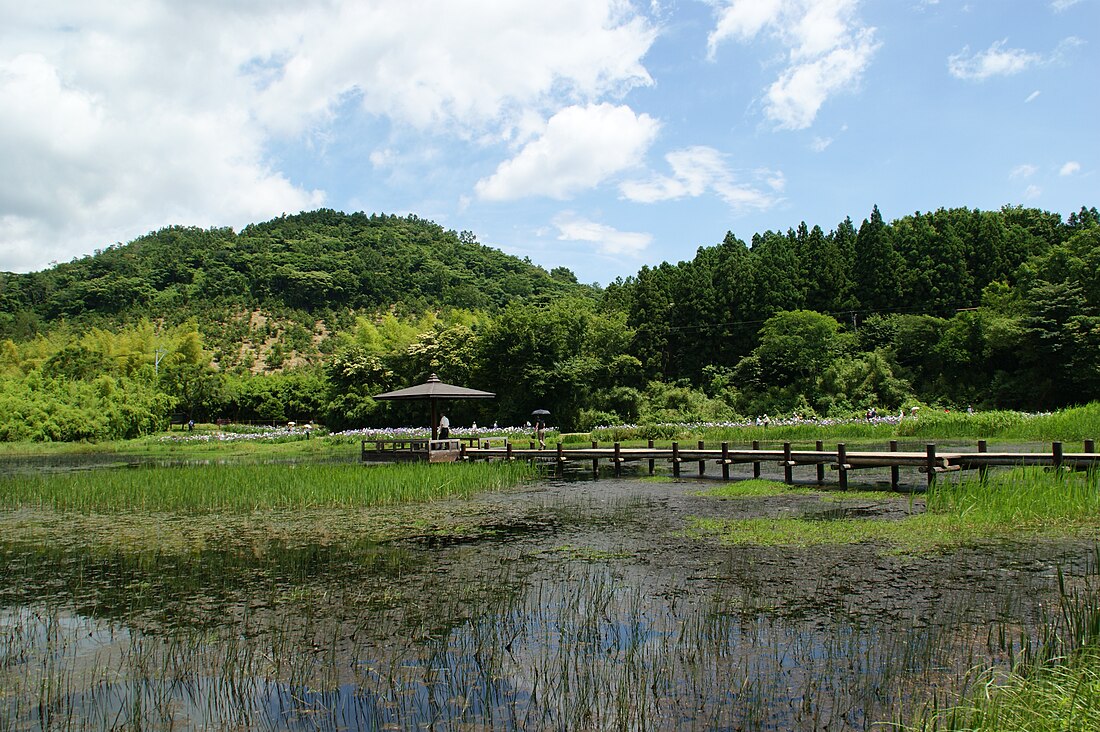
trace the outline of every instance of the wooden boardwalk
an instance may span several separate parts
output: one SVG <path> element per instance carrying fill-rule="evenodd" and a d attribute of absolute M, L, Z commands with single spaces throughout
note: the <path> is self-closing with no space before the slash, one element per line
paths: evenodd
<path fill-rule="evenodd" d="M 669 462 L 674 476 L 680 476 L 685 465 L 696 464 L 699 475 L 704 475 L 708 462 L 721 466 L 723 479 L 730 480 L 730 465 L 752 464 L 754 477 L 760 477 L 763 464 L 776 464 L 784 469 L 784 482 L 793 483 L 793 471 L 795 467 L 814 466 L 818 483 L 824 483 L 826 468 L 837 472 L 839 487 L 847 488 L 849 471 L 872 468 L 891 468 L 891 488 L 898 488 L 901 468 L 915 469 L 927 475 L 927 482 L 931 485 L 937 474 L 965 470 L 978 470 L 983 473 L 994 466 L 1039 466 L 1079 470 L 1095 469 L 1100 463 L 1094 440 L 1085 440 L 1083 452 L 1065 452 L 1061 442 L 1053 442 L 1049 452 L 989 452 L 986 441 L 979 441 L 975 452 L 953 450 L 940 452 L 934 444 L 927 444 L 924 451 L 900 451 L 896 440 L 884 451 L 848 451 L 844 444 L 838 444 L 836 450 L 825 450 L 821 441 L 817 442 L 814 450 L 794 450 L 788 442 L 779 449 L 762 449 L 756 441 L 751 448 L 731 448 L 728 443 L 708 448 L 701 441 L 695 447 L 685 447 L 674 441 L 669 448 L 655 447 L 652 440 L 647 447 L 622 447 L 618 442 L 609 447 L 601 447 L 595 442 L 588 448 L 564 448 L 560 442 L 554 448 L 518 447 L 510 442 L 497 447 L 483 444 L 463 446 L 460 458 L 470 460 L 530 460 L 554 463 L 560 471 L 566 463 L 590 460 L 594 473 L 598 474 L 600 461 L 610 462 L 617 473 L 627 462 L 648 462 L 649 473 L 653 474 L 657 462 Z"/>

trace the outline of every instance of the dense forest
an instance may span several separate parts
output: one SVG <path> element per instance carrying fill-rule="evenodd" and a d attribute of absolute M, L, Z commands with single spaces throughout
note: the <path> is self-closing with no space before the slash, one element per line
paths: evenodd
<path fill-rule="evenodd" d="M 0 439 L 71 440 L 131 437 L 163 429 L 175 412 L 198 419 L 314 420 L 334 429 L 424 422 L 417 405 L 375 402 L 370 395 L 421 381 L 433 371 L 446 381 L 494 391 L 496 401 L 452 404 L 452 423 L 521 424 L 534 407 L 549 408 L 563 429 L 586 429 L 606 423 L 728 419 L 757 414 L 845 415 L 867 409 L 894 410 L 913 405 L 1044 410 L 1100 399 L 1100 213 L 1087 207 L 1067 217 L 1032 208 L 942 209 L 885 222 L 876 206 L 858 227 L 847 219 L 827 231 L 804 222 L 785 232 L 763 232 L 747 243 L 730 234 L 685 262 L 660 264 L 601 287 L 580 284 L 568 269 L 546 270 L 418 218 L 312 211 L 234 230 L 172 227 L 36 273 L 0 273 Z"/>

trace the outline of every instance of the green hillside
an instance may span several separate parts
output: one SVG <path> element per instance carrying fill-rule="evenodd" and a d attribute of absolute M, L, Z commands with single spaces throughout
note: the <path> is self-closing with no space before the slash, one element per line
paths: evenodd
<path fill-rule="evenodd" d="M 407 315 L 448 308 L 494 312 L 511 301 L 550 298 L 573 292 L 588 292 L 568 269 L 547 270 L 477 242 L 471 232 L 454 233 L 422 218 L 318 210 L 247 226 L 243 231 L 172 226 L 43 271 L 26 274 L 0 273 L 0 337 L 22 342 L 63 325 L 82 331 L 92 327 L 115 328 L 148 320 L 172 327 L 194 319 L 215 362 L 226 368 L 243 367 L 256 372 L 317 361 L 324 351 L 327 335 L 351 327 L 357 314 L 390 311 Z"/>
<path fill-rule="evenodd" d="M 459 234 L 412 215 L 405 217 L 319 210 L 248 226 L 243 230 L 170 227 L 52 268 L 28 274 L 0 274 L 0 337 L 24 337 L 39 324 L 63 319 L 90 323 L 125 322 L 144 317 L 173 321 L 185 314 L 201 316 L 215 310 L 261 309 L 276 312 L 292 309 L 320 313 L 336 309 L 370 311 L 393 307 L 412 312 L 441 307 L 494 310 L 518 298 L 553 296 L 580 288 L 571 272 L 562 269 L 551 272 L 478 243 L 469 231 Z"/>

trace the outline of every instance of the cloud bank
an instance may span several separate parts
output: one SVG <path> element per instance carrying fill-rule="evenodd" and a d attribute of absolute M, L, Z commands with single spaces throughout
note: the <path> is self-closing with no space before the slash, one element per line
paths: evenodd
<path fill-rule="evenodd" d="M 820 109 L 829 98 L 858 84 L 880 45 L 875 38 L 875 29 L 861 24 L 857 17 L 858 0 L 725 0 L 719 7 L 716 27 L 708 37 L 708 51 L 713 58 L 722 43 L 729 41 L 748 42 L 760 35 L 766 35 L 785 49 L 786 61 L 783 69 L 764 94 L 764 112 L 781 129 L 799 130 L 811 126 Z"/>

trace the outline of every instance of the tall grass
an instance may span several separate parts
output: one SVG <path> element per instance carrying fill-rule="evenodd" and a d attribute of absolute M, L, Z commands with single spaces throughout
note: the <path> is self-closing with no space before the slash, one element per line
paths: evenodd
<path fill-rule="evenodd" d="M 1008 527 L 1019 531 L 1032 529 L 1046 533 L 1068 531 L 1083 525 L 1096 525 L 1100 512 L 1100 482 L 1096 471 L 1075 473 L 1038 468 L 1018 468 L 993 474 L 985 481 L 975 476 L 955 482 L 944 480 L 938 481 L 927 496 L 927 506 L 930 513 L 947 514 L 972 524 Z"/>
<path fill-rule="evenodd" d="M 56 510 L 94 512 L 151 511 L 205 512 L 318 507 L 374 506 L 473 494 L 513 486 L 536 477 L 535 469 L 525 462 L 508 463 L 407 464 L 370 466 L 354 465 L 221 465 L 177 467 L 154 467 L 119 470 L 81 471 L 76 473 L 23 475 L 0 478 L 0 508 L 51 508 Z"/>
<path fill-rule="evenodd" d="M 1018 468 L 990 474 L 986 480 L 974 475 L 955 482 L 942 478 L 925 495 L 926 510 L 897 521 L 874 521 L 861 518 L 776 517 L 732 519 L 713 517 L 691 518 L 687 531 L 689 535 L 715 538 L 728 545 L 787 546 L 838 545 L 874 541 L 912 552 L 966 544 L 994 537 L 1069 536 L 1100 530 L 1100 472 L 1053 471 L 1040 468 Z M 766 481 L 750 481 L 746 484 L 754 495 L 791 494 L 790 486 Z M 738 495 L 738 484 L 713 489 L 708 495 L 727 497 Z M 878 498 L 875 502 L 908 501 L 912 512 L 912 497 L 887 495 Z M 846 499 L 855 499 L 859 494 L 840 493 Z"/>
<path fill-rule="evenodd" d="M 1037 416 L 1033 419 L 1025 421 L 1006 430 L 1005 437 L 1018 439 L 1049 440 L 1059 439 L 1064 440 L 1100 439 L 1100 402 L 1093 402 L 1085 406 Z"/>
<path fill-rule="evenodd" d="M 984 732 L 1004 730 L 1029 730 L 1038 732 L 1100 729 L 1100 588 L 1096 582 L 1096 570 L 1100 565 L 1100 547 L 1095 547 L 1092 570 L 1072 588 L 1060 568 L 1058 574 L 1059 601 L 1046 612 L 1037 639 L 1022 638 L 1020 656 L 1008 675 L 999 677 L 991 671 L 980 672 L 980 682 L 957 703 L 942 709 L 934 703 L 924 710 L 914 726 L 897 725 L 906 729 Z"/>

